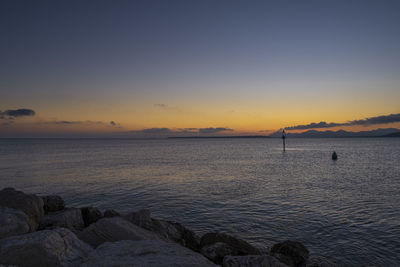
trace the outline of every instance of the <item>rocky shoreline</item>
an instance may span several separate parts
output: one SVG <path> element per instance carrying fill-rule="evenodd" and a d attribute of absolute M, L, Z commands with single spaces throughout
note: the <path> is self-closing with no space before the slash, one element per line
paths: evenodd
<path fill-rule="evenodd" d="M 0 266 L 135 266 L 224 266 L 229 267 L 264 266 L 279 267 L 290 266 L 323 267 L 338 266 L 335 262 L 322 256 L 313 256 L 305 246 L 299 242 L 289 240 L 276 244 L 269 250 L 262 248 L 258 248 L 245 241 L 225 233 L 209 232 L 200 237 L 194 232 L 177 222 L 153 219 L 149 210 L 141 210 L 120 215 L 117 211 L 111 210 L 101 211 L 95 207 L 66 207 L 63 199 L 59 196 L 39 196 L 26 194 L 11 188 L 4 188 L 0 193 Z"/>

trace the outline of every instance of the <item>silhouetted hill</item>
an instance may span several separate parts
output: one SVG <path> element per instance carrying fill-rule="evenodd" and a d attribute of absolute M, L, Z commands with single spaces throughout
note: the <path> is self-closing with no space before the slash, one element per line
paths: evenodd
<path fill-rule="evenodd" d="M 389 128 L 383 129 L 378 129 L 369 131 L 351 132 L 343 130 L 333 131 L 324 131 L 310 130 L 305 132 L 299 133 L 288 133 L 287 136 L 289 138 L 334 138 L 357 137 L 381 137 L 385 136 L 390 137 L 396 137 L 400 132 L 400 130 L 395 128 Z M 276 137 L 281 138 L 281 131 L 278 131 L 270 135 L 270 137 Z"/>
<path fill-rule="evenodd" d="M 400 132 L 394 132 L 396 133 L 392 133 L 381 136 L 383 137 L 400 137 Z"/>

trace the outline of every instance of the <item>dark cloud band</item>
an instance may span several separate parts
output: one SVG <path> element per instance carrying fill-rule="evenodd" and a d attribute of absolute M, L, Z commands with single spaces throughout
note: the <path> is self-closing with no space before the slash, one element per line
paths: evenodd
<path fill-rule="evenodd" d="M 12 118 L 29 116 L 33 116 L 36 114 L 34 110 L 30 109 L 17 109 L 15 110 L 6 110 L 2 112 L 0 110 L 0 118 Z"/>

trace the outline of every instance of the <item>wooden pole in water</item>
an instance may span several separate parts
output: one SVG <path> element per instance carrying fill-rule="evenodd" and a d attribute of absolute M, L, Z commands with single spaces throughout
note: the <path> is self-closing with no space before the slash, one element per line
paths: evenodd
<path fill-rule="evenodd" d="M 285 142 L 286 134 L 284 129 L 282 132 L 283 147 L 283 151 L 285 152 Z"/>

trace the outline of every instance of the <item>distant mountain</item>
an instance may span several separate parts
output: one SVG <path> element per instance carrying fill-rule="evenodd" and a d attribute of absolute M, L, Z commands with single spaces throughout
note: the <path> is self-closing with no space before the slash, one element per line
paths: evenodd
<path fill-rule="evenodd" d="M 310 130 L 305 132 L 299 133 L 288 133 L 287 136 L 289 138 L 333 138 L 356 137 L 397 137 L 400 132 L 400 130 L 395 128 L 389 128 L 383 129 L 378 129 L 369 131 L 351 132 L 343 130 L 333 131 L 324 131 Z M 281 138 L 281 132 L 279 131 L 270 135 L 270 137 L 276 137 Z"/>

